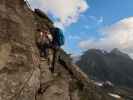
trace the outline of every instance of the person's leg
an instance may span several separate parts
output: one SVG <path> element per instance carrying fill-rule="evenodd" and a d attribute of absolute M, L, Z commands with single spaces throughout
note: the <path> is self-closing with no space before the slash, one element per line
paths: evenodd
<path fill-rule="evenodd" d="M 55 53 L 55 66 L 58 61 L 59 55 L 59 48 L 56 48 Z"/>
<path fill-rule="evenodd" d="M 43 45 L 42 45 L 38 43 L 37 46 L 39 50 L 40 57 L 43 57 L 44 56 L 43 49 Z"/>
<path fill-rule="evenodd" d="M 59 55 L 59 49 L 57 48 L 55 48 L 53 52 L 53 58 L 51 71 L 54 73 L 55 69 L 55 65 L 56 67 L 58 60 L 58 55 L 59 57 L 58 53 Z"/>
<path fill-rule="evenodd" d="M 46 43 L 45 45 L 44 43 L 43 48 L 44 57 L 47 58 L 48 53 L 48 49 Z"/>
<path fill-rule="evenodd" d="M 52 68 L 53 58 L 53 50 L 54 49 L 50 48 L 48 50 L 48 60 L 49 68 Z"/>

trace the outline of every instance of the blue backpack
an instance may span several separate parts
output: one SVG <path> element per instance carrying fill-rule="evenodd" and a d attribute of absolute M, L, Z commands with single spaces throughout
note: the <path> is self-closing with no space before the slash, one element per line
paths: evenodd
<path fill-rule="evenodd" d="M 54 31 L 54 39 L 56 43 L 60 46 L 64 45 L 65 41 L 64 34 L 63 36 L 63 31 L 61 29 L 57 28 L 55 28 Z"/>

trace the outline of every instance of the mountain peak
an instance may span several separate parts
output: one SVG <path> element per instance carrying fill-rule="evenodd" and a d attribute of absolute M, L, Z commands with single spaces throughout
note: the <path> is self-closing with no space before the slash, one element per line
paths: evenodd
<path fill-rule="evenodd" d="M 111 53 L 123 53 L 117 48 L 113 48 L 115 49 L 112 49 Z"/>
<path fill-rule="evenodd" d="M 124 53 L 118 49 L 116 48 L 111 51 L 112 52 L 107 52 L 103 50 L 104 51 L 95 49 L 92 50 L 88 50 L 88 52 L 84 53 L 80 60 L 77 62 L 75 63 L 80 66 L 82 70 L 88 74 L 91 78 L 91 79 L 102 80 L 108 80 L 112 81 L 118 85 L 123 85 L 123 84 L 127 86 L 133 87 L 130 83 L 133 83 L 132 79 L 133 75 L 132 73 L 133 67 L 132 69 L 133 64 L 133 60 L 127 55 L 129 54 Z M 121 78 L 121 80 L 116 80 L 119 78 Z M 125 82 L 126 80 L 126 84 Z M 104 53 L 105 52 L 107 53 Z"/>
<path fill-rule="evenodd" d="M 129 58 L 130 59 L 129 55 L 120 51 L 118 48 L 114 48 L 110 53 L 110 54 L 114 54 L 118 56 L 123 56 L 121 57 Z"/>

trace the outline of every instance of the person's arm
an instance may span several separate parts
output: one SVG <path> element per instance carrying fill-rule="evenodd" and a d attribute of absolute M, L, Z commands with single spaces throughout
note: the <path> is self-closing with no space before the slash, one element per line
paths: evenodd
<path fill-rule="evenodd" d="M 43 32 L 40 32 L 40 36 L 43 36 Z"/>
<path fill-rule="evenodd" d="M 53 40 L 53 38 L 51 34 L 48 34 L 48 38 L 50 41 L 51 43 Z"/>

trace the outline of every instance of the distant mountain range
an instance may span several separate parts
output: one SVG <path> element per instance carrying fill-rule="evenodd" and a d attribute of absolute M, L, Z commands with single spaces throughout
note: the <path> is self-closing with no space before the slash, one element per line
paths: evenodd
<path fill-rule="evenodd" d="M 102 50 L 95 49 L 91 49 L 87 51 L 86 51 L 76 63 L 85 73 L 87 73 L 90 78 L 97 81 L 107 81 L 107 80 L 112 82 L 113 83 L 118 86 L 125 87 L 133 88 L 133 60 L 126 54 L 117 49 L 113 49 L 111 52 L 107 52 Z"/>

